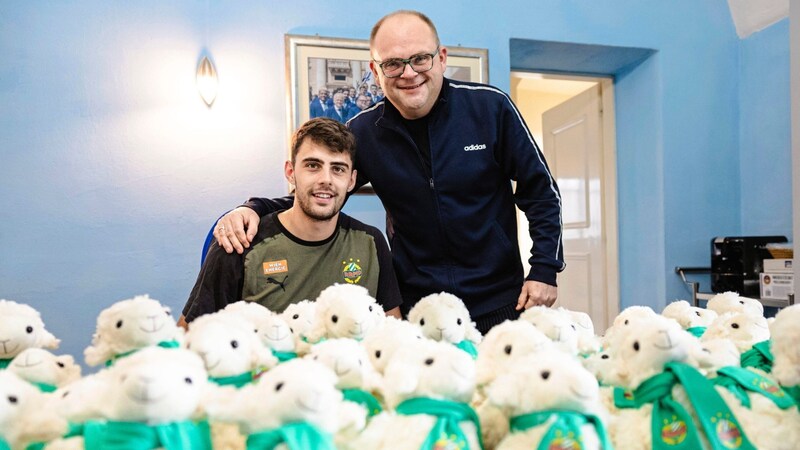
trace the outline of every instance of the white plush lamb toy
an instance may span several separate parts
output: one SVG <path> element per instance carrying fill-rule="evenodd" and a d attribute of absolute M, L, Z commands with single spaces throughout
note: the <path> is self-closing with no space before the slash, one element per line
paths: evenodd
<path fill-rule="evenodd" d="M 199 425 L 191 419 L 196 418 L 204 399 L 211 396 L 212 387 L 207 383 L 207 374 L 200 356 L 187 350 L 148 347 L 118 361 L 93 383 L 94 393 L 83 400 L 83 407 L 88 411 L 101 413 L 99 419 L 107 420 L 95 431 L 84 435 L 86 448 L 110 448 L 113 443 L 125 438 L 127 448 L 210 449 L 211 444 L 208 426 Z M 86 394 L 86 389 L 81 389 L 71 394 Z M 73 415 L 81 416 L 80 411 L 73 411 Z"/>
<path fill-rule="evenodd" d="M 265 307 L 255 302 L 239 301 L 226 306 L 222 311 L 227 314 L 235 314 L 250 322 L 256 334 L 260 337 L 261 341 L 273 354 L 281 362 L 297 357 L 296 348 L 296 338 L 286 320 L 281 316 L 269 310 Z"/>
<path fill-rule="evenodd" d="M 382 311 L 380 306 L 364 287 L 355 285 L 337 283 L 324 289 L 316 300 L 316 313 L 312 330 L 308 334 L 308 341 L 315 344 L 324 338 L 352 338 L 360 341 L 368 332 L 379 324 L 384 316 L 377 313 Z"/>
<path fill-rule="evenodd" d="M 307 341 L 308 335 L 313 328 L 314 322 L 316 315 L 316 302 L 309 300 L 302 300 L 302 301 L 288 305 L 286 309 L 280 313 L 281 317 L 288 323 L 292 331 L 300 340 Z"/>
<path fill-rule="evenodd" d="M 648 306 L 635 305 L 626 308 L 617 315 L 612 324 L 606 331 L 602 339 L 604 349 L 609 349 L 613 352 L 618 345 L 618 342 L 624 339 L 627 330 L 636 324 L 647 320 L 657 315 L 653 309 Z"/>
<path fill-rule="evenodd" d="M 303 359 L 292 359 L 265 373 L 258 382 L 244 387 L 226 398 L 218 398 L 209 402 L 207 408 L 210 419 L 239 423 L 243 431 L 248 437 L 248 448 L 259 449 L 271 449 L 282 443 L 290 450 L 334 450 L 332 434 L 337 431 L 342 421 L 347 422 L 352 419 L 354 412 L 364 415 L 361 407 L 347 406 L 342 402 L 342 394 L 336 388 L 336 374 L 320 363 Z"/>
<path fill-rule="evenodd" d="M 38 348 L 28 348 L 15 357 L 12 361 L 8 369 L 16 374 L 21 378 L 35 385 L 43 392 L 51 392 L 80 378 L 82 369 L 75 362 L 71 355 L 63 355 L 57 356 L 46 350 Z"/>
<path fill-rule="evenodd" d="M 693 449 L 709 448 L 704 442 L 711 442 L 712 448 L 731 448 L 754 449 L 737 418 L 714 386 L 695 368 L 683 363 L 688 358 L 690 346 L 695 345 L 694 337 L 684 330 L 673 320 L 658 316 L 638 323 L 629 328 L 615 353 L 616 360 L 623 379 L 629 380 L 628 388 L 632 389 L 632 397 L 616 404 L 620 408 L 616 420 L 611 422 L 610 430 L 615 447 L 622 450 L 660 448 Z"/>
<path fill-rule="evenodd" d="M 347 449 L 374 449 L 411 450 L 441 448 L 464 448 L 481 449 L 479 422 L 477 415 L 467 403 L 473 395 L 475 384 L 475 364 L 470 355 L 450 344 L 428 340 L 419 340 L 395 352 L 385 371 L 384 397 L 388 407 L 395 411 L 384 412 L 374 417 L 359 437 L 348 444 Z"/>
<path fill-rule="evenodd" d="M 15 302 L 10 300 L 0 299 L 0 370 L 5 369 L 13 358 L 27 348 L 46 348 L 57 349 L 60 341 L 45 329 L 40 313 L 28 305 Z"/>
<path fill-rule="evenodd" d="M 763 316 L 764 312 L 762 303 L 755 299 L 740 296 L 738 293 L 729 291 L 713 296 L 707 303 L 706 308 L 714 311 L 719 315 L 727 313 L 747 313 L 756 316 Z"/>
<path fill-rule="evenodd" d="M 412 307 L 408 314 L 408 322 L 418 324 L 427 338 L 450 343 L 470 354 L 473 358 L 477 357 L 477 346 L 481 340 L 481 335 L 472 321 L 468 310 L 463 301 L 454 295 L 444 292 L 432 294 L 422 298 Z"/>
<path fill-rule="evenodd" d="M 517 365 L 522 357 L 536 353 L 553 345 L 552 341 L 534 326 L 530 323 L 522 320 L 508 321 L 502 323 L 491 328 L 480 344 L 476 364 L 477 388 L 472 403 L 476 408 L 481 422 L 482 438 L 486 447 L 493 448 L 508 432 L 508 416 L 506 412 L 486 402 L 484 388 L 499 375 L 507 372 Z"/>
<path fill-rule="evenodd" d="M 557 310 L 567 315 L 576 326 L 578 334 L 578 351 L 580 355 L 585 357 L 601 350 L 602 346 L 601 339 L 595 334 L 595 330 L 593 322 L 589 314 L 560 307 Z"/>
<path fill-rule="evenodd" d="M 553 347 L 518 360 L 519 364 L 506 373 L 499 375 L 488 388 L 489 402 L 509 412 L 511 432 L 497 446 L 498 450 L 570 448 L 591 449 L 611 449 L 606 430 L 606 413 L 600 404 L 598 382 L 580 363 L 575 357 Z"/>
<path fill-rule="evenodd" d="M 800 344 L 800 325 L 800 305 L 792 305 L 781 310 L 776 316 L 774 322 L 770 325 L 772 348 L 772 352 L 774 356 L 772 375 L 795 400 L 800 406 Z"/>
<path fill-rule="evenodd" d="M 253 381 L 255 376 L 264 370 L 274 367 L 279 362 L 263 344 L 252 328 L 251 323 L 237 315 L 221 311 L 216 313 L 208 314 L 199 317 L 190 323 L 185 339 L 186 348 L 198 354 L 203 360 L 209 376 L 209 380 L 218 385 L 240 387 Z"/>
<path fill-rule="evenodd" d="M 118 358 L 126 356 L 140 349 L 150 346 L 158 346 L 168 348 L 178 348 L 182 342 L 183 334 L 183 329 L 177 326 L 169 308 L 146 295 L 142 295 L 126 300 L 119 301 L 101 312 L 97 319 L 97 327 L 92 339 L 92 344 L 84 350 L 85 361 L 92 366 L 103 364 L 110 365 Z"/>
<path fill-rule="evenodd" d="M 30 443 L 47 441 L 60 437 L 67 429 L 67 422 L 47 406 L 46 395 L 42 393 L 35 387 L 10 371 L 1 371 L 0 376 L 0 448 L 9 449 L 23 449 Z"/>
<path fill-rule="evenodd" d="M 367 334 L 361 343 L 365 348 L 372 364 L 376 371 L 382 375 L 386 366 L 391 359 L 395 351 L 411 342 L 424 339 L 422 331 L 418 326 L 407 321 L 388 316 L 385 320 Z"/>
<path fill-rule="evenodd" d="M 528 309 L 521 314 L 520 319 L 528 322 L 532 324 L 556 344 L 560 349 L 574 355 L 578 355 L 578 329 L 570 316 L 562 310 L 561 311 L 544 306 L 535 306 Z"/>
<path fill-rule="evenodd" d="M 370 416 L 380 413 L 383 408 L 371 392 L 380 388 L 380 377 L 373 367 L 365 348 L 357 341 L 347 338 L 333 338 L 314 345 L 306 358 L 322 363 L 337 375 L 337 382 L 336 387 L 343 392 L 345 400 L 354 402 L 363 406 Z"/>
<path fill-rule="evenodd" d="M 696 337 L 702 336 L 706 329 L 718 315 L 714 310 L 691 306 L 686 300 L 677 300 L 667 305 L 662 311 L 662 316 L 674 319 L 686 330 Z"/>
<path fill-rule="evenodd" d="M 701 338 L 702 341 L 718 338 L 727 338 L 732 340 L 736 345 L 740 352 L 744 352 L 748 350 L 755 344 L 769 339 L 770 335 L 769 327 L 765 318 L 747 313 L 723 313 L 709 325 L 706 331 Z"/>

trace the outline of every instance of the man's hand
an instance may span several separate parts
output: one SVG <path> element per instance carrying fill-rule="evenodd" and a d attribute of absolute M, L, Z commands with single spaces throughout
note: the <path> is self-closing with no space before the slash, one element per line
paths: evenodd
<path fill-rule="evenodd" d="M 232 253 L 235 249 L 237 253 L 242 254 L 245 248 L 248 248 L 257 233 L 260 218 L 255 211 L 247 207 L 241 206 L 229 212 L 220 218 L 214 230 L 213 234 L 220 246 L 224 248 L 227 253 Z"/>
<path fill-rule="evenodd" d="M 526 280 L 524 284 L 516 306 L 516 310 L 528 309 L 533 306 L 542 305 L 549 307 L 553 305 L 557 298 L 557 287 L 552 286 L 538 281 Z"/>

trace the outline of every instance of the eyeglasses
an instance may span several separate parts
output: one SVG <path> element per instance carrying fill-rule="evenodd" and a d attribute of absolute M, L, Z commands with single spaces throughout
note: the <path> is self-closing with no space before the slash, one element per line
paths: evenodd
<path fill-rule="evenodd" d="M 399 77 L 404 71 L 407 64 L 417 73 L 422 73 L 431 70 L 433 66 L 433 59 L 439 52 L 440 48 L 438 45 L 436 49 L 433 53 L 422 53 L 414 55 L 406 59 L 400 58 L 396 58 L 388 59 L 382 62 L 373 59 L 373 61 L 379 65 L 384 75 L 388 78 L 392 78 Z"/>

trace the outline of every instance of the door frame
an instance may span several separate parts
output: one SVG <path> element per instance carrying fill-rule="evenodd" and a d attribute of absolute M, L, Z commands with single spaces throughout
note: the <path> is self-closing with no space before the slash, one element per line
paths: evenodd
<path fill-rule="evenodd" d="M 578 81 L 595 81 L 599 84 L 601 99 L 601 121 L 603 156 L 602 178 L 604 191 L 603 196 L 603 219 L 606 274 L 606 303 L 605 307 L 606 315 L 604 324 L 594 324 L 604 332 L 620 311 L 619 272 L 618 208 L 617 181 L 616 134 L 614 99 L 614 79 L 609 77 L 584 76 L 560 74 L 552 74 L 522 71 L 511 71 L 510 76 L 512 83 L 515 78 L 535 77 L 539 78 Z M 518 99 L 513 98 L 514 103 L 518 103 Z"/>

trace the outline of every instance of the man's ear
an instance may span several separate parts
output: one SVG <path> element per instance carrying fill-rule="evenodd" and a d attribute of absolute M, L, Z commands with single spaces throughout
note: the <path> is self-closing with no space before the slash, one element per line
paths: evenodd
<path fill-rule="evenodd" d="M 380 86 L 380 82 L 378 77 L 379 75 L 379 68 L 377 63 L 376 63 L 372 60 L 371 59 L 369 65 L 374 78 L 378 83 Z M 367 89 L 367 92 L 369 92 L 369 89 Z"/>
<path fill-rule="evenodd" d="M 439 55 L 442 66 L 442 70 L 444 71 L 446 69 L 447 65 L 447 48 L 443 46 L 440 48 L 440 52 Z"/>
<path fill-rule="evenodd" d="M 353 169 L 351 173 L 351 179 L 349 184 L 347 190 L 348 193 L 352 191 L 355 185 L 357 178 L 357 170 Z"/>
<path fill-rule="evenodd" d="M 284 171 L 285 173 L 285 177 L 289 183 L 293 185 L 295 184 L 294 177 L 294 170 L 292 162 L 288 159 L 285 163 Z"/>

